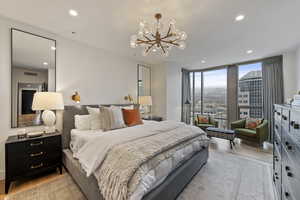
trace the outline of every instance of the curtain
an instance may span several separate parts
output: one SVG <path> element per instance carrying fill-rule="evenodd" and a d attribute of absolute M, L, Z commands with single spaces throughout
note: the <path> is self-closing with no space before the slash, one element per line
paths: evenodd
<path fill-rule="evenodd" d="M 189 124 L 191 123 L 191 90 L 190 77 L 190 73 L 188 70 L 184 69 L 182 69 L 182 104 L 181 121 L 186 123 Z"/>
<path fill-rule="evenodd" d="M 230 128 L 230 123 L 235 121 L 238 120 L 238 96 L 237 98 L 238 92 L 238 66 L 236 65 L 232 65 L 227 67 L 227 118 L 228 128 Z"/>
<path fill-rule="evenodd" d="M 269 122 L 269 142 L 273 141 L 272 131 L 273 133 L 273 105 L 276 104 L 282 104 L 284 101 L 283 75 L 282 62 L 282 55 L 277 57 L 270 58 L 263 60 L 262 65 L 263 88 L 263 109 L 264 119 L 267 119 Z"/>

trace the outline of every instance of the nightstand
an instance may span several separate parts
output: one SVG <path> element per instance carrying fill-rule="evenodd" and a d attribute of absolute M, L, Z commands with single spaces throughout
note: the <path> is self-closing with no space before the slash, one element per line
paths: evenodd
<path fill-rule="evenodd" d="M 18 136 L 9 136 L 5 144 L 5 158 L 6 172 L 5 189 L 5 193 L 8 193 L 9 187 L 11 182 L 19 179 L 25 177 L 29 177 L 46 172 L 59 168 L 62 174 L 62 153 L 61 134 L 57 132 L 53 133 L 49 133 L 41 135 L 43 136 L 32 138 L 25 138 L 19 139 Z"/>
<path fill-rule="evenodd" d="M 157 122 L 163 121 L 163 118 L 161 117 L 155 116 L 151 116 L 149 117 L 141 118 L 144 120 L 148 120 L 159 121 Z"/>

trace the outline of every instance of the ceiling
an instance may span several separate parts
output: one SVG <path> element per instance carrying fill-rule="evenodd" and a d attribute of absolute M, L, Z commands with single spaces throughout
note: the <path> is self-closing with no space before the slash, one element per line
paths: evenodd
<path fill-rule="evenodd" d="M 82 42 L 92 46 L 147 62 L 156 63 L 164 61 L 173 61 L 181 63 L 186 67 L 197 68 L 240 62 L 278 54 L 288 49 L 294 48 L 300 43 L 300 0 L 294 0 L 210 0 L 128 0 L 124 1 L 118 0 L 103 1 L 97 0 L 50 0 L 28 0 L 24 1 L 16 0 L 0 0 L 0 15 L 24 22 L 44 29 L 68 38 Z M 172 18 L 176 19 L 178 28 L 185 31 L 188 35 L 186 50 L 172 49 L 168 58 L 152 55 L 145 57 L 141 56 L 141 49 L 131 49 L 129 44 L 130 36 L 138 31 L 138 23 L 142 18 L 152 23 L 153 15 L 159 11 L 165 20 Z M 71 17 L 68 13 L 69 8 L 79 11 L 79 16 Z M 239 13 L 245 15 L 245 19 L 239 23 L 234 20 Z M 253 50 L 252 54 L 245 53 L 249 49 Z M 77 34 L 71 34 L 73 30 Z M 206 63 L 200 61 L 205 59 Z"/>
<path fill-rule="evenodd" d="M 47 70 L 55 67 L 55 51 L 50 48 L 55 46 L 55 41 L 44 38 L 17 30 L 13 30 L 12 35 L 12 63 L 13 67 L 17 67 L 30 69 L 34 69 Z"/>

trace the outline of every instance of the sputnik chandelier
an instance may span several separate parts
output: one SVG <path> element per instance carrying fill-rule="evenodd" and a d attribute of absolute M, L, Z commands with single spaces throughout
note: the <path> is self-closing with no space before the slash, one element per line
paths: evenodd
<path fill-rule="evenodd" d="M 132 35 L 131 37 L 130 46 L 133 48 L 140 46 L 144 48 L 142 55 L 147 56 L 151 52 L 160 52 L 164 56 L 168 56 L 170 51 L 174 46 L 179 48 L 183 50 L 186 46 L 185 41 L 188 35 L 183 31 L 176 29 L 175 24 L 175 20 L 171 19 L 168 24 L 168 29 L 163 30 L 163 25 L 160 20 L 163 16 L 159 13 L 155 14 L 156 22 L 152 28 L 149 24 L 144 20 L 140 22 L 139 27 L 139 31 L 137 35 Z"/>

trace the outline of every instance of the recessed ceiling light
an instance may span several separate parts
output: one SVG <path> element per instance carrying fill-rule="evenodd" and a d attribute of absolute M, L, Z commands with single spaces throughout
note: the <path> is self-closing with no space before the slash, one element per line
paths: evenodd
<path fill-rule="evenodd" d="M 51 46 L 51 50 L 54 50 L 52 51 L 56 50 L 56 47 L 55 46 Z"/>
<path fill-rule="evenodd" d="M 201 60 L 201 64 L 202 62 L 203 64 L 207 62 L 205 60 Z"/>
<path fill-rule="evenodd" d="M 245 16 L 243 15 L 240 15 L 236 16 L 235 20 L 238 21 L 240 21 L 244 20 Z"/>
<path fill-rule="evenodd" d="M 247 54 L 249 54 L 253 53 L 253 50 L 247 50 Z"/>
<path fill-rule="evenodd" d="M 74 16 L 78 16 L 78 12 L 76 10 L 70 9 L 69 12 L 70 15 L 76 17 Z"/>
<path fill-rule="evenodd" d="M 47 66 L 48 64 L 48 62 L 43 62 L 43 65 Z"/>

